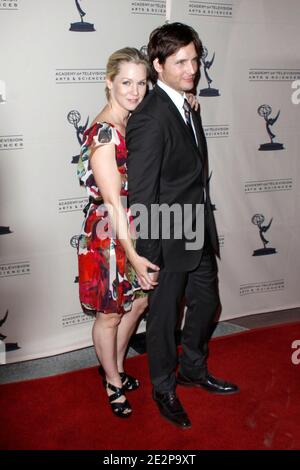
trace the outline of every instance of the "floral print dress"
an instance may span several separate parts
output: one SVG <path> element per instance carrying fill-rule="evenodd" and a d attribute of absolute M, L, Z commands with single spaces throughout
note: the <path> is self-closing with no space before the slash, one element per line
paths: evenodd
<path fill-rule="evenodd" d="M 85 186 L 90 201 L 84 209 L 85 217 L 79 238 L 78 249 L 79 281 L 79 295 L 83 311 L 88 314 L 95 316 L 97 312 L 122 314 L 130 310 L 135 297 L 148 295 L 141 290 L 136 275 L 126 256 L 120 241 L 107 231 L 103 234 L 103 228 L 107 227 L 108 214 L 105 208 L 101 194 L 96 184 L 90 164 L 91 151 L 99 146 L 113 142 L 115 146 L 117 167 L 122 179 L 121 196 L 125 201 L 128 194 L 126 161 L 127 155 L 125 140 L 118 130 L 111 124 L 103 122 L 97 122 L 86 130 L 79 160 L 77 172 L 80 184 Z"/>

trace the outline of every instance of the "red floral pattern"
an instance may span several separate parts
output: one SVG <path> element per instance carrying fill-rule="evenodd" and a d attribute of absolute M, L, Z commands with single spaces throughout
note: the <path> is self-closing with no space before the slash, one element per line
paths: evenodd
<path fill-rule="evenodd" d="M 92 148 L 112 142 L 115 144 L 117 166 L 122 178 L 121 196 L 128 196 L 127 181 L 127 169 L 126 165 L 127 151 L 125 141 L 121 134 L 111 124 L 103 123 L 96 123 L 85 132 L 85 141 L 82 146 L 77 172 L 81 185 L 85 185 L 88 195 L 94 199 L 87 205 L 85 218 L 79 238 L 78 249 L 79 281 L 79 295 L 83 311 L 94 316 L 97 312 L 122 314 L 131 309 L 132 303 L 136 295 L 143 295 L 134 272 L 126 258 L 124 250 L 119 240 L 111 237 L 98 237 L 97 229 L 105 216 L 104 210 L 101 204 L 102 198 L 93 176 L 90 164 L 90 153 Z"/>

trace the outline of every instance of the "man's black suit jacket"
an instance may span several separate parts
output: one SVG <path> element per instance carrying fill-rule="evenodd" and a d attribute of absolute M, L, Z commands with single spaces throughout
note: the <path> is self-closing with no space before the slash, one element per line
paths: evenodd
<path fill-rule="evenodd" d="M 201 122 L 200 113 L 192 112 L 192 117 L 197 136 L 198 146 L 195 141 L 177 108 L 167 94 L 157 85 L 144 99 L 130 117 L 126 131 L 126 143 L 128 151 L 128 173 L 129 205 L 142 204 L 146 206 L 149 214 L 148 221 L 150 227 L 151 222 L 157 224 L 157 219 L 151 220 L 151 204 L 158 204 L 179 204 L 183 212 L 185 204 L 190 204 L 194 208 L 205 199 L 205 217 L 201 222 L 202 226 L 205 220 L 206 231 L 210 239 L 214 251 L 218 255 L 219 251 L 217 233 L 209 195 L 207 148 L 206 141 Z M 184 236 L 180 239 L 163 239 L 160 234 L 158 239 L 149 237 L 148 239 L 138 238 L 136 248 L 138 253 L 168 271 L 191 271 L 197 267 L 201 259 L 202 247 L 195 250 L 186 249 L 187 240 Z"/>

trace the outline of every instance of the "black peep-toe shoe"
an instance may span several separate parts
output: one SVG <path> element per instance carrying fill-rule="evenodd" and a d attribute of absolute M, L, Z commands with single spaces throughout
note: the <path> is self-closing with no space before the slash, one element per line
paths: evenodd
<path fill-rule="evenodd" d="M 132 413 L 132 409 L 127 399 L 126 398 L 124 402 L 115 402 L 115 399 L 116 400 L 122 396 L 125 396 L 123 387 L 118 387 L 111 384 L 105 380 L 104 379 L 103 384 L 105 388 L 110 390 L 115 393 L 108 395 L 109 400 L 112 411 L 115 415 L 121 418 L 128 418 Z"/>
<path fill-rule="evenodd" d="M 124 372 L 119 372 L 120 377 L 123 385 L 123 388 L 127 391 L 132 391 L 137 389 L 138 387 L 139 389 L 140 384 L 139 380 L 131 376 Z"/>
<path fill-rule="evenodd" d="M 139 388 L 140 384 L 139 380 L 131 376 L 124 372 L 119 372 L 120 377 L 125 391 L 131 391 L 135 390 Z M 98 371 L 100 376 L 104 379 L 105 379 L 105 374 L 104 370 L 102 366 L 99 366 Z"/>

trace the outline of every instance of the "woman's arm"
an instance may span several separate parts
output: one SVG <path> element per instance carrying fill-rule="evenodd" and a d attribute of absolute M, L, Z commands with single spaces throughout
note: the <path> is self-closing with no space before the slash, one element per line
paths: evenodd
<path fill-rule="evenodd" d="M 141 206 L 145 211 L 142 217 L 142 222 L 148 234 L 146 237 L 141 235 L 137 238 L 136 247 L 137 252 L 159 266 L 162 265 L 162 240 L 156 236 L 152 236 L 153 230 L 159 228 L 159 220 L 152 208 L 160 204 L 160 179 L 164 148 L 164 137 L 161 131 L 161 123 L 156 119 L 151 116 L 141 112 L 136 112 L 131 115 L 128 122 L 126 130 L 126 143 L 128 151 L 127 163 L 128 169 L 129 204 L 133 215 L 136 207 Z"/>
<path fill-rule="evenodd" d="M 137 274 L 140 285 L 144 289 L 152 288 L 157 284 L 148 273 L 148 268 L 155 271 L 160 269 L 145 258 L 138 255 L 134 249 L 129 230 L 126 213 L 122 205 L 120 194 L 121 188 L 121 176 L 118 170 L 115 157 L 115 147 L 114 143 L 98 146 L 93 152 L 91 158 L 91 166 L 96 183 L 100 191 L 109 214 L 112 226 L 116 235 L 123 247 L 127 257 Z"/>

